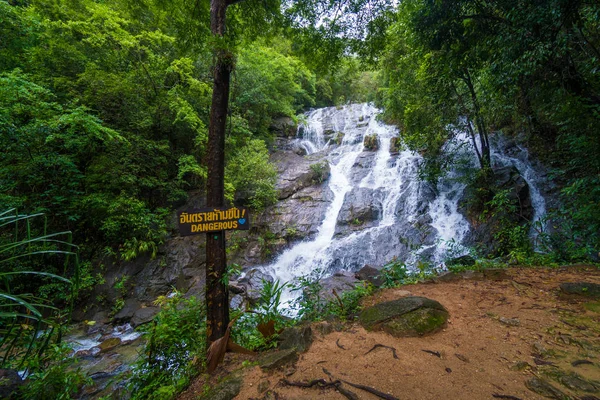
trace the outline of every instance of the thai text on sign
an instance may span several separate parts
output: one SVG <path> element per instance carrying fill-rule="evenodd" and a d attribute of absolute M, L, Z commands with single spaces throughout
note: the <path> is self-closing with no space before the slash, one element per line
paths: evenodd
<path fill-rule="evenodd" d="M 210 232 L 226 230 L 249 230 L 249 217 L 247 209 L 238 207 L 217 207 L 211 208 L 196 209 L 184 211 L 178 213 L 179 231 L 182 236 L 192 235 L 206 232 Z"/>

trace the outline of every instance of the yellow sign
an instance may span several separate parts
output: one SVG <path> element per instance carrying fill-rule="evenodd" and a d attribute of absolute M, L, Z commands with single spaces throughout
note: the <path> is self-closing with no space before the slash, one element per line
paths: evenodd
<path fill-rule="evenodd" d="M 227 230 L 249 230 L 249 218 L 247 209 L 238 207 L 224 208 L 226 207 L 217 207 L 213 208 L 207 208 L 178 212 L 179 230 L 180 234 L 184 236 L 208 232 Z"/>

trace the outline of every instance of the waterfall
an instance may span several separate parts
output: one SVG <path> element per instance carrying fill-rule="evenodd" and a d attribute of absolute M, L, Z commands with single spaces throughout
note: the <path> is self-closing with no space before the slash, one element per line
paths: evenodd
<path fill-rule="evenodd" d="M 449 172 L 446 178 L 436 186 L 419 179 L 418 170 L 423 157 L 405 149 L 394 154 L 390 152 L 391 140 L 398 135 L 396 128 L 377 121 L 378 110 L 370 104 L 354 104 L 339 108 L 333 107 L 314 110 L 307 114 L 306 121 L 300 128 L 298 141 L 307 153 L 326 152 L 331 171 L 327 184 L 333 195 L 323 220 L 314 238 L 299 243 L 280 254 L 272 264 L 261 267 L 264 271 L 282 282 L 289 282 L 298 277 L 305 276 L 318 269 L 327 276 L 341 270 L 355 271 L 366 265 L 381 266 L 394 258 L 409 265 L 420 260 L 440 265 L 448 255 L 459 256 L 469 251 L 461 245 L 470 230 L 469 223 L 459 211 L 459 202 L 467 185 L 459 179 L 461 172 L 457 169 Z M 544 200 L 533 178 L 535 174 L 523 149 L 516 155 L 503 154 L 502 146 L 494 145 L 492 162 L 515 165 L 530 186 L 535 218 L 541 219 L 545 211 Z M 453 142 L 447 144 L 447 150 L 458 154 L 472 166 L 477 165 L 473 150 L 466 134 L 458 134 Z M 343 217 L 357 210 L 366 211 L 364 215 L 377 215 L 371 220 L 359 221 L 358 227 Z M 362 144 L 366 135 L 376 135 L 380 146 L 374 151 L 367 151 Z M 289 293 L 284 296 L 288 299 L 293 296 Z M 338 132 L 344 133 L 341 139 Z"/>

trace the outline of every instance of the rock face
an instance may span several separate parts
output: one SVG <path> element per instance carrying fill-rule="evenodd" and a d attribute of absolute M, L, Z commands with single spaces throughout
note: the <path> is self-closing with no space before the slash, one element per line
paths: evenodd
<path fill-rule="evenodd" d="M 353 273 L 344 271 L 338 271 L 332 276 L 324 279 L 320 281 L 322 288 L 318 296 L 322 299 L 331 299 L 335 297 L 333 291 L 335 290 L 338 295 L 340 295 L 345 292 L 354 289 L 358 281 Z"/>
<path fill-rule="evenodd" d="M 382 204 L 377 199 L 376 193 L 373 189 L 365 188 L 358 188 L 349 192 L 344 199 L 344 203 L 338 215 L 336 230 L 335 236 L 345 236 L 356 230 L 361 230 L 376 225 L 382 214 Z"/>
<path fill-rule="evenodd" d="M 320 183 L 327 179 L 329 175 L 329 167 L 328 163 L 317 156 L 301 156 L 291 151 L 283 151 L 274 153 L 271 157 L 271 161 L 276 165 L 278 173 L 278 180 L 276 186 L 279 199 L 285 199 L 302 189 L 311 186 L 316 183 Z"/>
<path fill-rule="evenodd" d="M 421 297 L 412 296 L 377 304 L 362 311 L 359 316 L 359 319 L 364 328 L 371 331 L 384 331 L 396 337 L 400 337 L 421 336 L 427 334 L 434 333 L 445 327 L 449 315 L 446 309 L 437 301 Z"/>
<path fill-rule="evenodd" d="M 521 225 L 528 221 L 532 220 L 534 212 L 531 199 L 529 186 L 525 180 L 520 174 L 516 167 L 512 166 L 495 168 L 493 185 L 496 194 L 506 190 L 507 195 L 508 205 L 516 210 L 514 213 L 500 212 L 491 216 L 484 222 L 478 221 L 477 217 L 481 211 L 476 209 L 469 209 L 468 202 L 477 197 L 473 188 L 466 190 L 461 203 L 462 212 L 471 222 L 472 230 L 467 236 L 465 241 L 467 245 L 478 245 L 483 248 L 484 253 L 493 254 L 497 252 L 498 248 L 498 242 L 494 239 L 494 235 L 502 228 L 502 221 L 517 225 Z"/>

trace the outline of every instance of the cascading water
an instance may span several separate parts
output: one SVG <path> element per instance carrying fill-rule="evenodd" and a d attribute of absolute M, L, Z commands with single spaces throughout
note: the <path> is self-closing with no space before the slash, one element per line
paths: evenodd
<path fill-rule="evenodd" d="M 392 138 L 397 136 L 396 128 L 380 123 L 376 118 L 379 111 L 371 105 L 363 104 L 319 109 L 308 113 L 306 122 L 300 129 L 299 143 L 309 154 L 322 151 L 326 151 L 331 170 L 328 185 L 334 196 L 314 239 L 301 242 L 282 253 L 272 264 L 263 267 L 264 271 L 282 282 L 288 282 L 317 270 L 329 275 L 340 270 L 356 271 L 365 265 L 381 266 L 395 258 L 410 265 L 420 260 L 441 264 L 448 255 L 459 256 L 467 252 L 461 245 L 471 227 L 459 210 L 459 203 L 466 185 L 459 180 L 460 171 L 450 171 L 446 179 L 435 187 L 419 179 L 418 170 L 422 157 L 418 154 L 405 150 L 394 154 L 390 152 Z M 492 162 L 516 165 L 530 186 L 536 219 L 541 219 L 545 211 L 544 200 L 533 179 L 535 172 L 527 161 L 526 153 L 513 155 L 503 153 L 500 146 L 494 146 Z M 448 144 L 449 150 L 461 153 L 466 162 L 475 165 L 476 159 L 467 135 L 458 135 L 454 142 Z M 376 151 L 366 151 L 363 142 L 366 135 L 377 135 L 379 145 Z"/>

